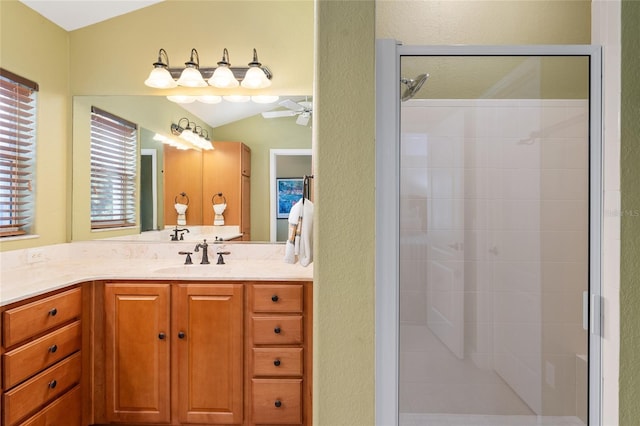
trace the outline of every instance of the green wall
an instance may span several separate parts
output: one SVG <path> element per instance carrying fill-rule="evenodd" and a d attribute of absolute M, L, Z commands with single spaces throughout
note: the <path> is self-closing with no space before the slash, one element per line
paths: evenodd
<path fill-rule="evenodd" d="M 621 121 L 621 260 L 620 283 L 620 385 L 619 392 L 620 414 L 620 426 L 636 426 L 640 420 L 640 315 L 640 70 L 640 2 L 627 0 L 622 2 L 622 28 Z"/>
<path fill-rule="evenodd" d="M 218 127 L 213 130 L 214 140 L 223 141 L 240 141 L 251 147 L 251 240 L 256 241 L 270 241 L 270 190 L 269 186 L 270 176 L 270 149 L 310 149 L 312 145 L 312 126 L 300 126 L 295 123 L 296 117 L 288 117 L 273 119 L 264 119 L 261 114 Z"/>

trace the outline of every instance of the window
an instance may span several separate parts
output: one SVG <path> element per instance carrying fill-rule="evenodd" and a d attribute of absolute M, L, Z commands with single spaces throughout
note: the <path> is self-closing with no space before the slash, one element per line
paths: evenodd
<path fill-rule="evenodd" d="M 0 237 L 18 236 L 32 233 L 33 220 L 35 208 L 34 198 L 36 133 L 36 97 L 38 89 L 38 84 L 0 68 Z"/>
<path fill-rule="evenodd" d="M 135 210 L 137 162 L 137 126 L 121 118 L 92 106 L 91 124 L 91 229 L 117 228 L 136 225 L 136 214 Z"/>

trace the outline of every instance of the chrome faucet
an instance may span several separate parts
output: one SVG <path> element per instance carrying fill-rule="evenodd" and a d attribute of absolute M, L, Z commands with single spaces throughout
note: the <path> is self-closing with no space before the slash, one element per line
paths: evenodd
<path fill-rule="evenodd" d="M 195 252 L 199 252 L 199 249 L 202 248 L 202 252 L 203 251 L 201 264 L 208 264 L 210 263 L 208 259 L 208 245 L 206 241 L 208 241 L 204 238 L 203 243 L 199 243 L 195 246 L 194 251 Z"/>
<path fill-rule="evenodd" d="M 182 229 L 178 229 L 177 224 L 174 230 L 173 229 L 173 233 L 171 236 L 171 241 L 185 240 L 184 239 L 183 232 L 187 231 L 185 232 L 189 233 L 190 231 L 186 228 Z M 178 236 L 178 232 L 180 232 L 179 238 Z"/>

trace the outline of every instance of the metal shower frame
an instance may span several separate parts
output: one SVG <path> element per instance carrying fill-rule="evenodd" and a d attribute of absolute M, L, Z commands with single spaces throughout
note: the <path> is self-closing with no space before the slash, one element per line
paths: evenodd
<path fill-rule="evenodd" d="M 602 52 L 600 46 L 582 45 L 464 46 L 405 46 L 393 39 L 381 39 L 376 41 L 376 276 L 375 368 L 376 372 L 375 409 L 376 426 L 397 426 L 399 418 L 398 381 L 399 349 L 399 194 L 400 186 L 399 153 L 400 131 L 400 60 L 403 56 L 589 56 L 590 77 L 589 112 L 590 134 L 589 195 L 589 331 L 588 335 L 589 395 L 589 425 L 598 426 L 602 424 L 601 412 L 602 390 L 601 344 L 602 332 L 602 218 L 603 214 L 602 153 Z"/>

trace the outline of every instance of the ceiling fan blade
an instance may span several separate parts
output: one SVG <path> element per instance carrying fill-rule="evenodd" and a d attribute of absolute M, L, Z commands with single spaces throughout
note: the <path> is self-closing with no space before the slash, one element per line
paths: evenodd
<path fill-rule="evenodd" d="M 281 111 L 269 111 L 263 112 L 261 113 L 264 118 L 269 118 L 288 117 L 293 116 L 297 114 L 299 114 L 295 111 L 288 110 L 285 110 Z"/>
<path fill-rule="evenodd" d="M 301 125 L 307 125 L 310 119 L 310 114 L 300 114 L 296 120 L 296 124 Z"/>
<path fill-rule="evenodd" d="M 299 104 L 288 99 L 286 99 L 279 103 L 279 105 L 280 105 L 291 110 L 300 112 L 304 110 L 304 107 Z"/>

